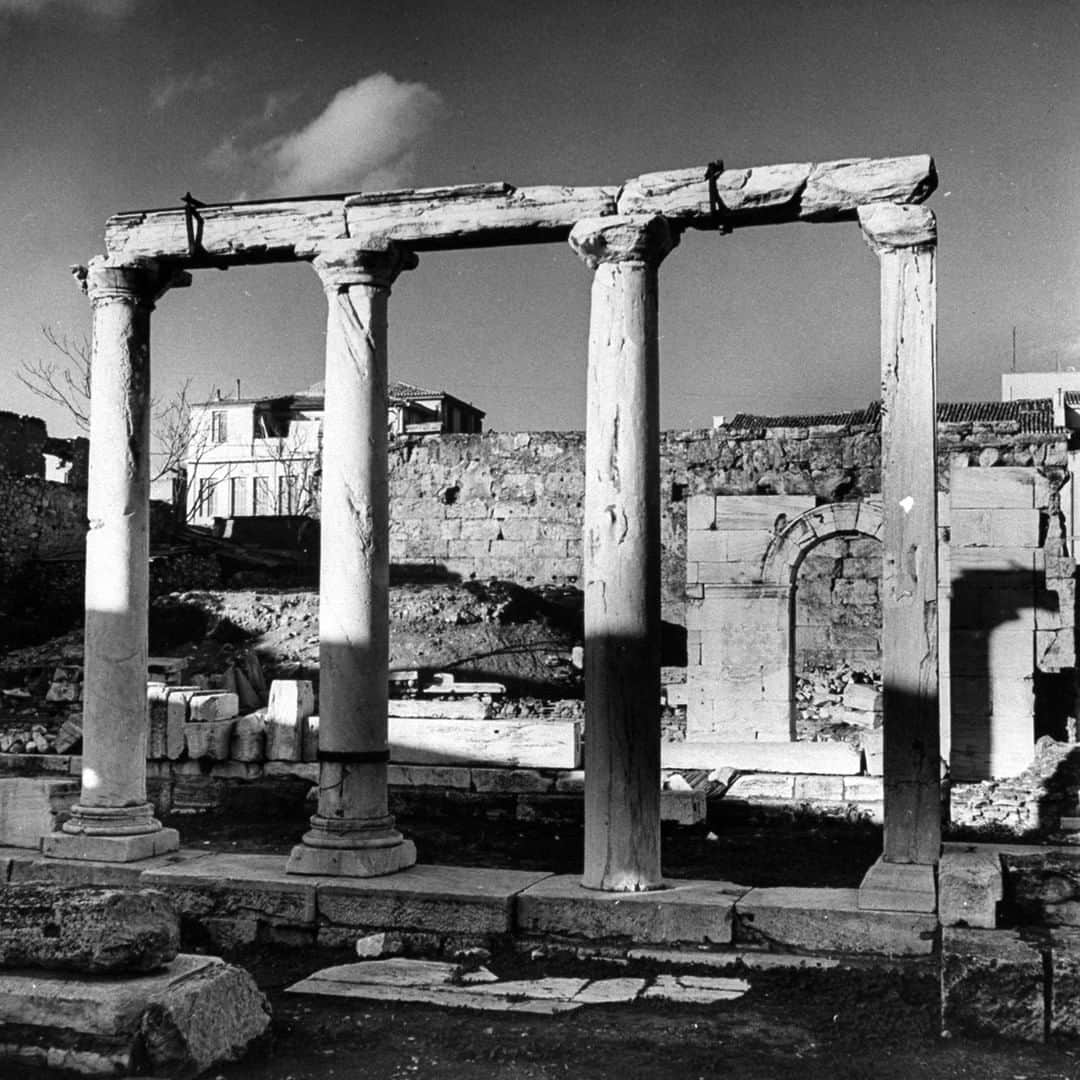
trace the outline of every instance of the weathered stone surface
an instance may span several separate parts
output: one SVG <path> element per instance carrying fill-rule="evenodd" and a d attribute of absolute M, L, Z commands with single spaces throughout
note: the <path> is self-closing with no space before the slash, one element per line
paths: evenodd
<path fill-rule="evenodd" d="M 943 853 L 938 870 L 938 904 L 939 920 L 943 926 L 966 926 L 971 928 L 992 929 L 997 926 L 997 906 L 1003 896 L 1003 875 L 1000 857 L 994 852 L 970 848 L 966 850 L 950 844 Z"/>
<path fill-rule="evenodd" d="M 72 780 L 42 779 L 27 777 L 0 778 L 0 844 L 35 849 L 40 846 L 41 837 L 59 828 L 79 794 L 79 784 Z"/>
<path fill-rule="evenodd" d="M 518 926 L 523 932 L 582 938 L 592 942 L 613 940 L 655 945 L 688 942 L 704 944 L 723 944 L 731 941 L 733 908 L 736 900 L 744 891 L 741 886 L 715 881 L 670 881 L 664 889 L 647 892 L 604 892 L 584 888 L 577 875 L 560 875 L 547 878 L 523 892 L 517 899 Z"/>
<path fill-rule="evenodd" d="M 315 706 L 313 685 L 309 680 L 275 680 L 271 683 L 266 718 L 266 755 L 269 760 L 302 761 L 304 732 L 308 717 L 314 714 Z"/>
<path fill-rule="evenodd" d="M 580 765 L 581 724 L 577 721 L 536 721 L 517 719 L 496 720 L 427 718 L 392 715 L 389 720 L 389 738 L 392 757 L 395 763 L 496 765 L 505 767 L 573 769 Z"/>
<path fill-rule="evenodd" d="M 659 974 L 653 984 L 644 991 L 643 997 L 672 1001 L 687 1004 L 705 1004 L 725 1000 L 734 1000 L 742 996 L 749 988 L 750 984 L 745 979 L 687 975 Z"/>
<path fill-rule="evenodd" d="M 229 756 L 233 760 L 241 762 L 262 762 L 265 757 L 267 718 L 266 709 L 260 709 L 246 715 L 238 717 L 233 728 Z"/>
<path fill-rule="evenodd" d="M 1023 922 L 1047 925 L 1080 925 L 1080 864 L 1080 853 L 1058 849 L 1047 850 L 1035 848 L 1023 853 L 1012 850 L 1003 854 L 1006 876 L 1006 895 Z"/>
<path fill-rule="evenodd" d="M 167 897 L 149 889 L 125 890 L 86 886 L 66 887 L 48 883 L 10 884 L 0 890 L 0 968 L 28 967 L 91 973 L 143 972 L 153 970 L 174 959 L 179 951 L 179 917 Z"/>
<path fill-rule="evenodd" d="M 112 1076 L 138 1071 L 161 1076 L 193 1076 L 214 1066 L 240 1058 L 254 1040 L 266 1033 L 271 1019 L 267 1002 L 248 973 L 212 957 L 181 955 L 159 973 L 124 978 L 75 978 L 44 973 L 0 973 L 0 1027 L 8 1034 L 0 1043 L 0 1054 L 21 1063 Z"/>
<path fill-rule="evenodd" d="M 867 872 L 859 888 L 859 907 L 863 910 L 934 913 L 937 907 L 934 867 L 928 864 L 896 863 L 889 862 L 880 857 Z"/>
<path fill-rule="evenodd" d="M 867 911 L 859 909 L 857 889 L 799 888 L 753 888 L 737 901 L 735 939 L 739 943 L 766 943 L 774 947 L 891 955 L 928 955 L 932 953 L 938 924 L 935 915 L 918 913 Z"/>
<path fill-rule="evenodd" d="M 1052 968 L 1050 1002 L 1050 1033 L 1071 1038 L 1080 1037 L 1080 931 L 1071 928 L 1052 930 L 1049 935 Z"/>
<path fill-rule="evenodd" d="M 942 931 L 941 984 L 942 990 L 942 1030 L 951 1034 L 998 1036 L 1029 1041 L 1042 1041 L 1046 1019 L 1044 1005 L 1044 963 L 1039 948 L 1023 940 L 1013 930 L 980 930 L 946 927 Z"/>
<path fill-rule="evenodd" d="M 550 875 L 535 872 L 434 866 L 423 864 L 389 877 L 318 883 L 318 918 L 334 924 L 367 929 L 396 929 L 469 934 L 504 934 L 513 928 L 515 899 L 523 891 Z"/>
<path fill-rule="evenodd" d="M 846 743 L 812 742 L 781 743 L 777 742 L 731 742 L 686 740 L 682 742 L 665 742 L 661 745 L 663 769 L 715 769 L 727 766 L 746 772 L 807 773 L 838 775 L 858 775 L 861 771 L 861 754 Z"/>

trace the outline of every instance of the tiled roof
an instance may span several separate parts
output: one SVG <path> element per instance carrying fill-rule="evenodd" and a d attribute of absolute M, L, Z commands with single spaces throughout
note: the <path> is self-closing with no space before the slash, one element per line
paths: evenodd
<path fill-rule="evenodd" d="M 1051 399 L 1026 399 L 1000 402 L 976 402 L 938 403 L 937 418 L 940 423 L 973 423 L 1018 422 L 1023 432 L 1044 432 L 1054 430 L 1053 407 Z M 881 410 L 880 402 L 874 402 L 864 409 L 845 412 L 799 415 L 765 416 L 739 413 L 723 426 L 729 429 L 736 430 L 789 427 L 834 426 L 850 427 L 879 425 Z M 1075 396 L 1080 404 L 1080 392 Z"/>
<path fill-rule="evenodd" d="M 388 388 L 388 398 L 393 401 L 405 401 L 423 398 L 443 398 L 447 392 L 427 389 L 403 382 L 392 382 Z M 325 382 L 320 380 L 296 395 L 305 398 L 322 398 L 325 394 Z"/>

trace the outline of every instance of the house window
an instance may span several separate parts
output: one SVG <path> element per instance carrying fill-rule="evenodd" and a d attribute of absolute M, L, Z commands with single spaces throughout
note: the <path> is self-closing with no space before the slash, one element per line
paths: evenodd
<path fill-rule="evenodd" d="M 299 504 L 299 492 L 298 477 L 283 474 L 278 476 L 278 515 L 292 515 L 297 513 Z"/>
<path fill-rule="evenodd" d="M 235 517 L 247 515 L 247 477 L 235 477 L 230 479 L 230 515 Z"/>
<path fill-rule="evenodd" d="M 214 410 L 211 414 L 211 441 L 216 444 L 227 442 L 227 413 L 222 410 Z"/>
<path fill-rule="evenodd" d="M 199 479 L 197 499 L 195 507 L 195 517 L 209 517 L 214 515 L 214 496 L 215 480 L 207 478 Z"/>
<path fill-rule="evenodd" d="M 253 496 L 252 515 L 272 515 L 270 487 L 269 478 L 264 476 L 256 476 L 253 483 Z"/>

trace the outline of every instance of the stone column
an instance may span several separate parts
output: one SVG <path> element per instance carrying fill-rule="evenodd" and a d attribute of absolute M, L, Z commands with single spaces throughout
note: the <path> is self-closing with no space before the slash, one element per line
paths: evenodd
<path fill-rule="evenodd" d="M 288 872 L 372 877 L 394 872 L 415 864 L 415 846 L 397 831 L 388 809 L 389 537 L 387 422 L 387 301 L 397 273 L 416 266 L 416 256 L 391 245 L 381 250 L 359 250 L 353 241 L 326 244 L 312 261 L 328 297 L 321 503 L 319 797 L 311 827 L 289 857 Z"/>
<path fill-rule="evenodd" d="M 659 409 L 657 301 L 658 266 L 677 241 L 664 218 L 611 217 L 579 222 L 570 235 L 570 245 L 595 272 L 592 288 L 587 395 L 585 528 L 584 533 L 586 740 L 585 767 L 585 887 L 609 891 L 637 891 L 661 888 L 660 847 L 660 656 Z"/>
<path fill-rule="evenodd" d="M 80 798 L 62 832 L 43 837 L 43 853 L 56 857 L 128 862 L 178 848 L 177 830 L 163 828 L 153 815 L 146 793 L 149 517 L 150 315 L 157 298 L 172 286 L 190 284 L 190 276 L 153 260 L 118 265 L 101 258 L 76 271 L 92 304 L 91 412 L 86 561 L 82 784 Z"/>
<path fill-rule="evenodd" d="M 883 538 L 882 629 L 884 720 L 884 858 L 869 871 L 860 891 L 860 906 L 879 909 L 935 910 L 934 868 L 940 856 L 940 772 L 936 454 L 936 225 L 933 213 L 922 206 L 879 204 L 859 208 L 859 221 L 881 267 L 882 461 Z"/>

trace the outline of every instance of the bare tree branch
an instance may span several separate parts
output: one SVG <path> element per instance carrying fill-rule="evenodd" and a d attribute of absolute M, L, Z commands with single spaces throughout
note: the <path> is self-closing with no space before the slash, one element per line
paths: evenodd
<path fill-rule="evenodd" d="M 41 331 L 46 341 L 64 357 L 63 361 L 37 360 L 24 359 L 16 373 L 17 379 L 34 394 L 66 410 L 80 430 L 86 433 L 89 429 L 89 414 L 91 371 L 91 346 L 88 338 L 72 339 L 65 335 L 58 335 L 50 326 L 42 326 Z"/>

